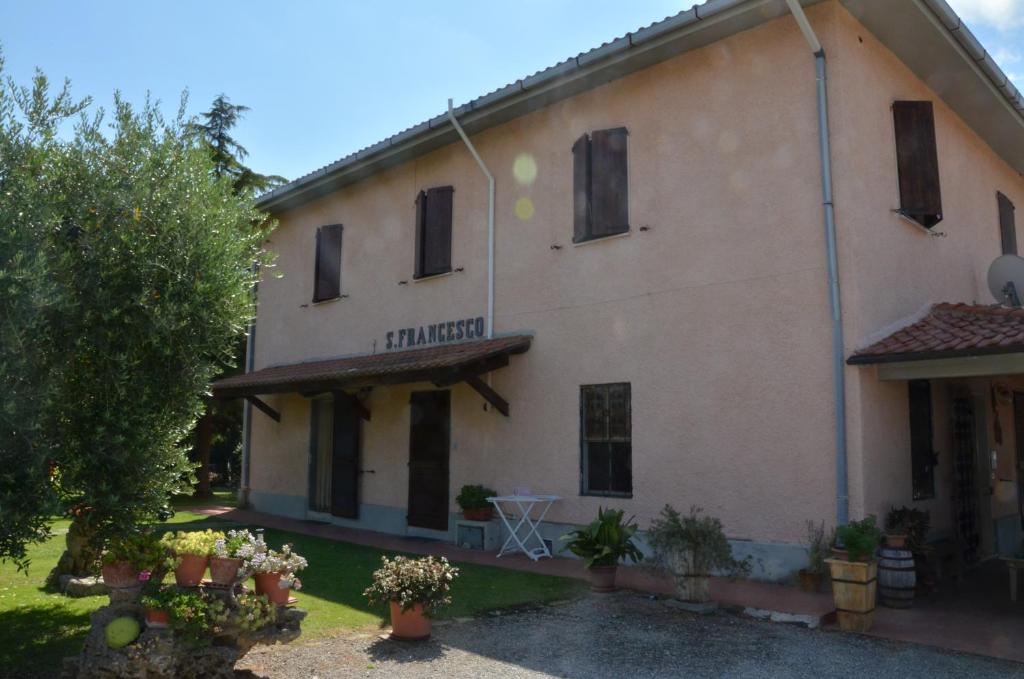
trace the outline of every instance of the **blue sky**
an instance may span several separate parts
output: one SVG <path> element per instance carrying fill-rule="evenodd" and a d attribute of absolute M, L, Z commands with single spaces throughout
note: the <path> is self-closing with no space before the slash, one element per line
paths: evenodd
<path fill-rule="evenodd" d="M 24 84 L 38 65 L 53 79 L 71 78 L 75 94 L 93 96 L 98 103 L 108 105 L 116 88 L 132 101 L 141 101 L 147 90 L 173 113 L 182 90 L 189 89 L 192 112 L 202 111 L 219 92 L 252 108 L 235 135 L 250 151 L 249 164 L 259 171 L 294 178 L 443 111 L 450 96 L 460 103 L 693 4 L 695 0 L 522 0 L 503 3 L 455 0 L 428 3 L 409 0 L 304 0 L 287 3 L 258 0 L 180 0 L 176 2 L 134 1 L 7 0 L 0 4 L 0 40 L 7 62 L 7 75 Z M 1024 87 L 1024 0 L 949 0 L 1019 86 Z"/>

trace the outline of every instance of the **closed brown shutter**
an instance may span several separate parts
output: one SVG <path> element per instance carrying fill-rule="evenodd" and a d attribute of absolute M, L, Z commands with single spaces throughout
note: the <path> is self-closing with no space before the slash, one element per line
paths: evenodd
<path fill-rule="evenodd" d="M 591 145 L 589 136 L 584 133 L 574 144 L 572 148 L 573 158 L 573 193 L 574 215 L 573 242 L 581 242 L 588 239 L 590 232 L 591 198 Z"/>
<path fill-rule="evenodd" d="M 340 294 L 340 273 L 343 225 L 338 224 L 320 227 L 317 232 L 314 302 L 337 298 Z"/>
<path fill-rule="evenodd" d="M 627 135 L 626 128 L 605 129 L 592 132 L 591 200 L 592 204 L 592 237 L 600 237 L 629 231 L 628 204 Z"/>
<path fill-rule="evenodd" d="M 452 220 L 453 210 L 453 188 L 448 186 L 430 189 L 427 193 L 426 206 L 424 256 L 423 275 L 434 275 L 451 271 Z"/>
<path fill-rule="evenodd" d="M 893 106 L 900 194 L 900 213 L 929 229 L 943 219 L 933 106 L 931 101 L 896 101 Z"/>
<path fill-rule="evenodd" d="M 1015 205 L 1003 194 L 997 191 L 997 197 L 999 212 L 999 219 L 1002 249 L 1003 254 L 1018 254 L 1016 237 L 1015 216 Z"/>
<path fill-rule="evenodd" d="M 425 229 L 426 201 L 426 192 L 420 191 L 417 196 L 415 203 L 416 207 L 415 248 L 415 259 L 414 278 L 419 278 L 423 276 L 424 247 Z"/>

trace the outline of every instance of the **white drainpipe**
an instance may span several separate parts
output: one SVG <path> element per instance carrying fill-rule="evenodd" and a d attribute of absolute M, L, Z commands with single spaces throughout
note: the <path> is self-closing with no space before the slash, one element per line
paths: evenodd
<path fill-rule="evenodd" d="M 454 115 L 452 99 L 448 98 L 448 115 L 454 127 L 488 180 L 488 225 L 487 302 L 486 335 L 488 339 L 493 337 L 494 301 L 494 250 L 495 180 L 462 127 Z"/>
<path fill-rule="evenodd" d="M 840 296 L 833 194 L 827 90 L 827 80 L 825 52 L 798 0 L 786 0 L 787 4 L 815 57 L 817 88 L 819 144 L 821 167 L 825 234 L 826 238 L 828 277 L 832 320 L 833 399 L 836 412 L 836 427 L 835 436 L 837 524 L 842 525 L 849 521 L 848 472 L 846 435 L 845 376 L 845 356 Z"/>

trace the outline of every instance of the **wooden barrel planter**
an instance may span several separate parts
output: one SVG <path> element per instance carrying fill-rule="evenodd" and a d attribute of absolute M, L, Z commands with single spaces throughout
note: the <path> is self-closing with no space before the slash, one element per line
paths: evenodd
<path fill-rule="evenodd" d="M 916 573 L 914 556 L 910 550 L 887 547 L 883 547 L 880 552 L 878 567 L 878 579 L 879 601 L 883 606 L 902 609 L 910 608 L 913 603 L 916 584 Z"/>
<path fill-rule="evenodd" d="M 834 601 L 836 607 L 839 626 L 843 631 L 866 632 L 872 627 L 875 606 L 878 571 L 878 563 L 874 561 L 848 561 L 837 559 L 827 559 L 830 568 Z"/>

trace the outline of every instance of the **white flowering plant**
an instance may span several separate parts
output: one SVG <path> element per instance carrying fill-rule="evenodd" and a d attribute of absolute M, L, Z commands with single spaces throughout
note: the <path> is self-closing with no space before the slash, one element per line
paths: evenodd
<path fill-rule="evenodd" d="M 293 552 L 291 544 L 285 544 L 280 551 L 269 549 L 261 536 L 257 536 L 253 545 L 253 554 L 243 557 L 243 570 L 248 575 L 254 575 L 262 573 L 279 573 L 281 578 L 278 584 L 283 588 L 289 588 L 297 590 L 301 588 L 301 581 L 296 577 L 296 573 L 306 568 L 309 564 L 305 558 Z"/>
<path fill-rule="evenodd" d="M 429 615 L 434 609 L 451 603 L 450 591 L 453 581 L 459 576 L 459 569 L 450 565 L 445 557 L 437 558 L 431 556 L 414 559 L 398 556 L 390 560 L 386 557 L 382 557 L 382 566 L 373 573 L 373 584 L 365 590 L 364 594 L 372 604 L 396 602 L 404 612 L 411 609 L 417 604 L 422 604 L 425 613 Z"/>
<path fill-rule="evenodd" d="M 221 632 L 226 628 L 234 627 L 253 632 L 261 629 L 276 622 L 277 616 L 277 606 L 270 602 L 266 595 L 243 593 L 236 597 L 234 607 L 222 600 L 218 599 L 210 603 L 207 615 L 209 621 L 215 633 Z"/>
<path fill-rule="evenodd" d="M 235 558 L 244 560 L 256 554 L 262 541 L 254 536 L 249 530 L 244 529 L 240 530 L 230 530 L 215 541 L 213 548 L 213 555 L 222 558 Z"/>

